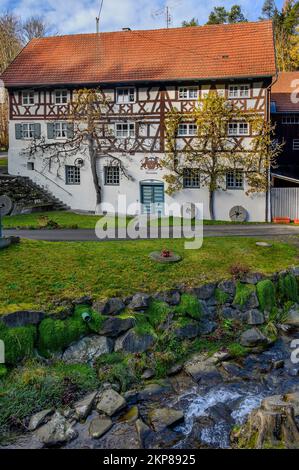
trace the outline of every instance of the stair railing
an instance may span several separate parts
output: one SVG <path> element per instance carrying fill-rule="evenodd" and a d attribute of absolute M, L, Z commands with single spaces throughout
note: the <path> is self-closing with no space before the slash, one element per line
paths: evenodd
<path fill-rule="evenodd" d="M 67 193 L 68 195 L 73 196 L 72 193 L 71 193 L 61 186 L 56 182 L 41 172 L 35 169 L 33 170 L 55 185 L 60 189 Z"/>

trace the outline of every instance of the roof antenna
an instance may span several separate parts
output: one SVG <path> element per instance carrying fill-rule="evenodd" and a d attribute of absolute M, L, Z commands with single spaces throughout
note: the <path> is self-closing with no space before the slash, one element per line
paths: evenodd
<path fill-rule="evenodd" d="M 99 33 L 99 25 L 102 9 L 103 5 L 103 1 L 105 0 L 101 0 L 99 12 L 98 16 L 96 18 L 96 33 Z"/>

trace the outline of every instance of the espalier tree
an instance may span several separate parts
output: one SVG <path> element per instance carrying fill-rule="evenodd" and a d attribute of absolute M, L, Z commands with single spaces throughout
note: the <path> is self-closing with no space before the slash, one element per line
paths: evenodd
<path fill-rule="evenodd" d="M 192 171 L 200 174 L 201 187 L 207 187 L 209 191 L 209 208 L 211 220 L 215 218 L 214 209 L 214 202 L 215 192 L 219 190 L 225 190 L 225 179 L 228 172 L 242 172 L 247 183 L 247 194 L 257 192 L 266 192 L 269 187 L 269 168 L 275 164 L 276 158 L 280 152 L 282 144 L 271 142 L 274 127 L 269 123 L 265 122 L 264 117 L 253 112 L 246 113 L 235 106 L 224 97 L 215 92 L 210 92 L 194 106 L 194 110 L 184 115 L 174 108 L 167 114 L 165 123 L 166 149 L 165 155 L 161 162 L 163 166 L 168 172 L 164 177 L 167 184 L 167 193 L 171 195 L 183 188 L 184 169 L 188 168 L 192 176 Z M 182 139 L 178 138 L 179 123 L 197 123 L 197 132 L 188 143 L 182 146 Z M 228 134 L 228 124 L 235 121 L 247 122 L 251 131 L 250 136 L 241 137 Z"/>

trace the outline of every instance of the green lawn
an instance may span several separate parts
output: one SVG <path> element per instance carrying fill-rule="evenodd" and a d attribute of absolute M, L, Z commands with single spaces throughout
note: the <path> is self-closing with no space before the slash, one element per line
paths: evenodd
<path fill-rule="evenodd" d="M 0 167 L 6 167 L 7 165 L 7 158 L 1 158 L 0 156 Z"/>
<path fill-rule="evenodd" d="M 65 229 L 73 228 L 88 229 L 94 229 L 97 221 L 99 220 L 100 216 L 85 214 L 81 214 L 65 211 L 54 211 L 50 212 L 46 212 L 9 216 L 3 217 L 3 226 L 7 229 L 21 228 L 38 229 L 44 223 L 42 218 L 46 216 L 50 220 L 59 224 L 60 228 Z M 205 220 L 204 224 L 210 225 L 219 224 L 229 224 L 232 222 L 218 221 L 209 221 Z M 170 218 L 170 224 L 174 225 L 178 225 L 181 223 L 181 219 L 177 218 Z M 119 225 L 124 227 L 126 223 L 125 217 L 121 217 Z M 163 226 L 167 225 L 168 219 L 163 217 L 161 224 Z M 157 219 L 152 222 L 153 226 L 157 225 Z"/>
<path fill-rule="evenodd" d="M 267 273 L 281 270 L 297 262 L 297 249 L 292 245 L 274 241 L 272 247 L 267 249 L 256 246 L 253 238 L 210 238 L 205 240 L 201 250 L 184 250 L 184 240 L 113 241 L 105 242 L 48 242 L 24 241 L 0 252 L 0 314 L 23 307 L 37 308 L 42 306 L 50 310 L 52 300 L 64 298 L 69 299 L 90 293 L 97 298 L 115 295 L 125 295 L 140 291 L 154 291 L 173 287 L 182 283 L 192 286 L 229 276 L 228 271 L 232 263 L 240 262 L 249 266 L 252 270 Z M 174 250 L 183 256 L 183 261 L 173 265 L 157 264 L 148 258 L 149 252 L 164 248 Z"/>

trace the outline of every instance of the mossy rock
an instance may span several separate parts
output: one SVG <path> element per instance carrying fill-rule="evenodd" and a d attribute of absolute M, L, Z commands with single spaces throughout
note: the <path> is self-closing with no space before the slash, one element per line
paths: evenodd
<path fill-rule="evenodd" d="M 171 312 L 172 311 L 168 304 L 165 302 L 157 300 L 152 300 L 150 303 L 148 310 L 146 312 L 146 316 L 148 320 L 149 323 L 155 328 L 157 327 L 166 320 L 168 316 Z"/>
<path fill-rule="evenodd" d="M 253 308 L 257 307 L 255 306 L 257 305 L 248 305 L 253 295 L 254 293 L 255 295 L 256 290 L 255 286 L 251 284 L 245 284 L 238 281 L 236 285 L 236 291 L 234 299 L 233 304 L 241 308 L 242 309 L 246 307 L 247 306 Z"/>
<path fill-rule="evenodd" d="M 261 310 L 271 312 L 276 305 L 276 298 L 275 300 L 276 291 L 274 283 L 271 280 L 268 279 L 261 281 L 256 285 L 257 294 Z"/>
<path fill-rule="evenodd" d="M 192 318 L 195 319 L 199 320 L 201 318 L 202 312 L 202 308 L 200 303 L 196 296 L 190 294 L 184 293 L 183 295 L 182 293 L 180 304 L 175 307 L 174 312 L 179 315 L 183 315 L 181 316 L 187 315 Z"/>
<path fill-rule="evenodd" d="M 8 328 L 0 321 L 0 339 L 4 341 L 5 349 L 5 363 L 11 365 L 16 365 L 20 361 L 27 358 L 31 357 L 33 353 L 36 336 L 36 327 L 32 325 L 12 328 Z"/>
<path fill-rule="evenodd" d="M 218 304 L 219 305 L 223 305 L 228 302 L 230 298 L 229 294 L 223 291 L 222 289 L 218 288 L 215 291 L 215 298 Z"/>
<path fill-rule="evenodd" d="M 298 300 L 298 284 L 296 278 L 293 274 L 288 274 L 280 277 L 278 281 L 278 294 L 281 301 L 284 302 L 290 301 L 297 302 Z"/>

